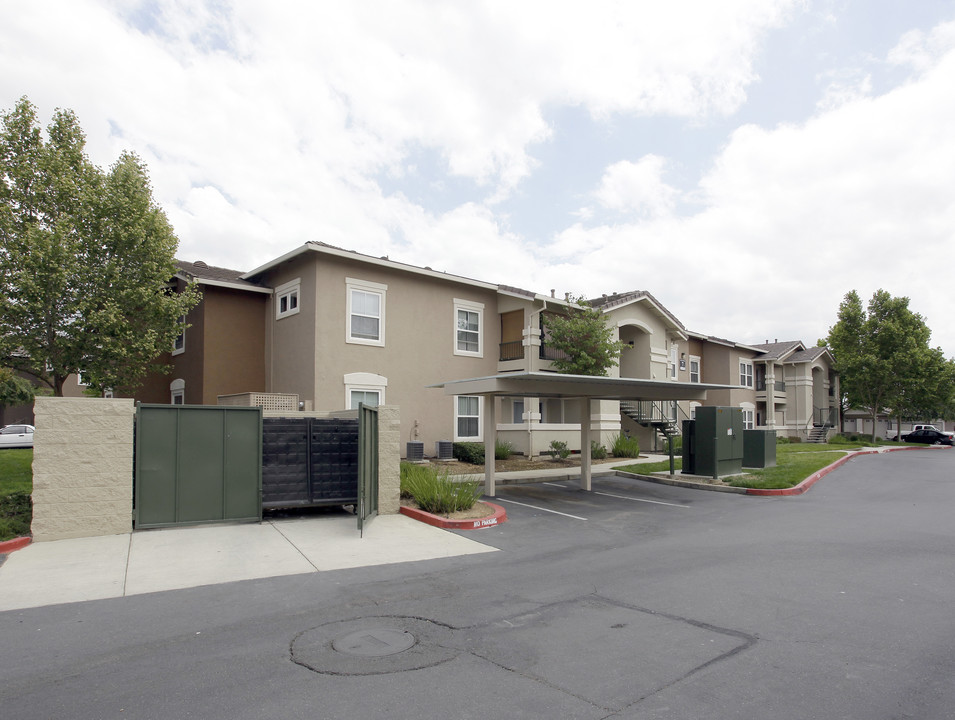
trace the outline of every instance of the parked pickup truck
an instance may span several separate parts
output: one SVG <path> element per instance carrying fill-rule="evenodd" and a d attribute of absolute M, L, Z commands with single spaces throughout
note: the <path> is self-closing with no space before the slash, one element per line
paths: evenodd
<path fill-rule="evenodd" d="M 948 431 L 943 431 L 939 430 L 936 426 L 929 424 L 915 424 L 912 431 L 913 432 L 924 429 L 929 430 L 933 430 L 939 432 L 941 432 L 950 437 L 955 436 L 955 433 Z"/>

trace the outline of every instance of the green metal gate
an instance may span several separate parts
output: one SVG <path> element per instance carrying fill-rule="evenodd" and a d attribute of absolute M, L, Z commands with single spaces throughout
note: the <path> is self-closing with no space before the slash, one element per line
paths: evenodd
<path fill-rule="evenodd" d="M 377 407 L 359 405 L 358 499 L 357 512 L 358 528 L 362 534 L 365 525 L 378 514 L 378 412 Z"/>
<path fill-rule="evenodd" d="M 136 528 L 159 527 L 236 520 L 261 520 L 262 410 L 256 407 L 186 406 L 140 404 L 137 408 L 134 488 L 134 520 Z"/>

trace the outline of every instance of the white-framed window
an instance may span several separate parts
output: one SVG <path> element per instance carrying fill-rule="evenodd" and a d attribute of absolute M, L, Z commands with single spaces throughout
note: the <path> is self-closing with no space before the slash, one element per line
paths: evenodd
<path fill-rule="evenodd" d="M 478 396 L 455 396 L 455 439 L 461 441 L 482 441 L 481 420 L 482 398 Z"/>
<path fill-rule="evenodd" d="M 670 353 L 670 379 L 677 379 L 678 375 L 678 363 L 677 358 L 678 348 L 675 343 L 671 344 Z"/>
<path fill-rule="evenodd" d="M 375 406 L 385 403 L 385 391 L 388 384 L 387 378 L 378 374 L 362 372 L 344 374 L 345 400 L 345 407 L 352 409 L 357 409 L 359 403 Z"/>
<path fill-rule="evenodd" d="M 701 383 L 701 367 L 700 358 L 697 356 L 689 356 L 689 369 L 690 377 L 689 381 L 692 383 Z"/>
<path fill-rule="evenodd" d="M 185 314 L 178 317 L 177 323 L 179 326 L 179 332 L 174 341 L 173 346 L 172 355 L 178 355 L 183 353 L 185 349 L 185 334 L 186 330 L 185 323 Z"/>
<path fill-rule="evenodd" d="M 275 299 L 276 315 L 276 319 L 280 319 L 300 313 L 300 304 L 301 278 L 296 278 L 277 287 L 273 291 Z"/>
<path fill-rule="evenodd" d="M 346 278 L 347 308 L 346 339 L 347 343 L 381 346 L 385 346 L 385 305 L 387 285 L 350 278 Z"/>
<path fill-rule="evenodd" d="M 475 357 L 483 357 L 483 318 L 484 304 L 454 298 L 455 335 L 454 340 L 454 354 Z"/>
<path fill-rule="evenodd" d="M 367 406 L 376 407 L 380 404 L 380 391 L 374 390 L 350 390 L 350 409 L 358 409 L 360 404 Z"/>
<path fill-rule="evenodd" d="M 752 388 L 754 375 L 752 362 L 744 361 L 741 360 L 739 364 L 740 370 L 740 385 L 746 387 Z"/>
<path fill-rule="evenodd" d="M 755 429 L 755 407 L 750 403 L 741 403 L 742 413 L 743 417 L 744 429 L 748 429 L 750 430 Z"/>
<path fill-rule="evenodd" d="M 170 383 L 170 404 L 175 405 L 184 405 L 184 396 L 185 382 L 182 378 L 177 378 Z"/>
<path fill-rule="evenodd" d="M 77 372 L 77 386 L 88 386 L 88 381 L 84 379 L 83 371 L 81 370 Z"/>
<path fill-rule="evenodd" d="M 697 402 L 690 402 L 689 409 L 689 415 L 691 420 L 696 420 L 696 414 L 697 408 L 701 407 L 701 403 Z"/>

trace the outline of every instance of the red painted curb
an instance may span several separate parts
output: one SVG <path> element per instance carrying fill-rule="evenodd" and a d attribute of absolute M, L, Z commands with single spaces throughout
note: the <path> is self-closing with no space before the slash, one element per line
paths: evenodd
<path fill-rule="evenodd" d="M 433 526 L 445 529 L 453 529 L 464 530 L 481 529 L 498 525 L 507 521 L 505 508 L 492 503 L 484 502 L 495 511 L 493 515 L 482 518 L 462 519 L 451 519 L 432 514 L 418 509 L 405 506 L 400 506 L 400 512 L 412 518 Z"/>
<path fill-rule="evenodd" d="M 803 482 L 791 488 L 775 489 L 764 489 L 748 488 L 746 494 L 757 496 L 793 496 L 802 494 L 809 490 L 817 481 L 853 458 L 863 455 L 881 454 L 888 452 L 925 449 L 917 446 L 911 447 L 892 447 L 881 450 L 871 450 L 857 451 L 850 453 L 806 478 Z"/>
<path fill-rule="evenodd" d="M 32 537 L 19 537 L 11 540 L 0 542 L 0 554 L 4 554 L 21 549 L 32 543 Z"/>

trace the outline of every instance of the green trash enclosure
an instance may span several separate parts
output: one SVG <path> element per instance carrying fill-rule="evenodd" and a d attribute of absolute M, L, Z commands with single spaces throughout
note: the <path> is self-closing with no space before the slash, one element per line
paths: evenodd
<path fill-rule="evenodd" d="M 137 406 L 134 505 L 134 521 L 136 528 L 143 528 L 242 520 L 261 520 L 262 410 L 257 407 L 186 406 L 141 404 Z"/>

